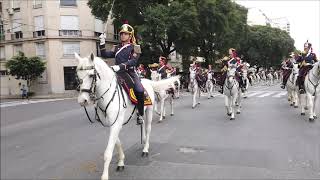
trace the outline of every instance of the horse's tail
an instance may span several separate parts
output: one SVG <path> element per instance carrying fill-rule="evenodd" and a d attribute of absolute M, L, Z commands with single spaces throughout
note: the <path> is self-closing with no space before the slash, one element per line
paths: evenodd
<path fill-rule="evenodd" d="M 174 81 L 175 83 L 178 79 L 179 81 L 180 75 L 176 75 L 178 76 L 173 76 L 169 78 L 158 81 L 151 81 L 150 83 L 154 90 L 154 91 L 158 92 L 164 90 L 170 89 L 171 88 L 175 88 L 174 85 Z"/>

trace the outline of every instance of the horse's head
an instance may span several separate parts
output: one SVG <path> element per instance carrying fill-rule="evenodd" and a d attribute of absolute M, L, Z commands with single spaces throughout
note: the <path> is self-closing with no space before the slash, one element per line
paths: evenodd
<path fill-rule="evenodd" d="M 293 64 L 292 72 L 294 76 L 295 75 L 298 74 L 299 71 L 298 64 Z"/>
<path fill-rule="evenodd" d="M 85 106 L 92 102 L 93 99 L 92 96 L 94 92 L 97 74 L 94 63 L 94 55 L 92 54 L 88 57 L 81 58 L 77 53 L 75 53 L 75 57 L 78 61 L 79 63 L 77 67 L 77 76 L 79 80 L 80 92 L 78 98 L 78 102 L 81 106 Z"/>
<path fill-rule="evenodd" d="M 228 68 L 227 75 L 228 82 L 230 83 L 235 79 L 236 69 L 237 68 Z"/>
<path fill-rule="evenodd" d="M 157 71 L 151 70 L 151 80 L 156 81 L 160 80 L 161 76 Z"/>

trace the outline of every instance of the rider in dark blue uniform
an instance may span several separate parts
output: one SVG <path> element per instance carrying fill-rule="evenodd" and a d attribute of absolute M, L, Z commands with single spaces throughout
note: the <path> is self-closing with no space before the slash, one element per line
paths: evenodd
<path fill-rule="evenodd" d="M 312 69 L 314 63 L 317 62 L 316 54 L 312 52 L 312 44 L 307 41 L 304 45 L 304 51 L 299 59 L 297 59 L 297 63 L 298 62 L 300 67 L 297 82 L 299 89 L 300 94 L 301 94 L 305 93 L 304 82 L 304 80 L 309 71 Z"/>
<path fill-rule="evenodd" d="M 133 80 L 135 85 L 134 88 L 135 93 L 138 102 L 137 106 L 138 112 L 137 124 L 139 125 L 143 123 L 144 107 L 144 89 L 141 83 L 141 81 L 136 72 L 136 67 L 140 52 L 141 54 L 140 46 L 136 44 L 134 33 L 134 29 L 128 24 L 123 24 L 120 29 L 120 35 L 121 43 L 113 48 L 111 51 L 106 51 L 105 47 L 105 43 L 106 35 L 102 34 L 100 37 L 100 46 L 101 56 L 105 58 L 115 58 L 115 65 L 112 67 L 115 72 L 119 73 L 123 73 L 127 72 Z"/>

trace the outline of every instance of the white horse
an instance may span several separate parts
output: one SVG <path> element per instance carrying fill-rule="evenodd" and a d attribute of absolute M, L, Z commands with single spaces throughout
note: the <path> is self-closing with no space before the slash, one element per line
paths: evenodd
<path fill-rule="evenodd" d="M 180 98 L 180 91 L 181 83 L 180 78 L 176 78 L 176 81 L 174 82 L 175 84 L 174 83 L 175 87 L 174 89 L 175 91 L 175 96 L 176 98 Z M 172 77 L 172 75 L 173 74 L 169 73 L 168 72 L 167 77 Z"/>
<path fill-rule="evenodd" d="M 298 64 L 294 64 L 292 70 L 292 71 L 288 79 L 286 86 L 288 93 L 288 100 L 291 106 L 294 106 L 296 109 L 298 106 L 298 87 L 296 83 L 298 75 L 299 70 L 298 68 Z"/>
<path fill-rule="evenodd" d="M 208 99 L 211 99 L 209 98 L 214 97 L 213 93 L 214 89 L 214 84 L 216 83 L 212 83 L 216 80 L 213 78 L 213 72 L 209 73 L 208 71 L 207 76 L 206 87 L 208 94 Z"/>
<path fill-rule="evenodd" d="M 273 84 L 273 76 L 271 72 L 269 72 L 268 74 L 267 72 L 266 79 L 266 83 L 269 87 L 270 86 Z"/>
<path fill-rule="evenodd" d="M 279 76 L 277 71 L 276 70 L 273 74 L 274 78 L 274 79 L 278 84 L 279 80 Z"/>
<path fill-rule="evenodd" d="M 124 90 L 118 82 L 116 74 L 101 58 L 96 57 L 92 54 L 88 57 L 81 58 L 78 54 L 74 54 L 79 63 L 77 67 L 77 72 L 80 82 L 80 93 L 78 97 L 78 103 L 82 106 L 86 106 L 90 104 L 96 103 L 97 113 L 101 120 L 102 124 L 110 126 L 110 133 L 108 143 L 104 155 L 104 168 L 101 180 L 107 180 L 109 177 L 109 166 L 112 158 L 114 147 L 116 147 L 118 154 L 118 165 L 117 170 L 124 170 L 124 160 L 125 156 L 119 137 L 119 133 L 122 128 L 124 123 L 126 123 L 136 107 L 131 102 Z M 142 153 L 142 156 L 148 156 L 149 148 L 149 141 L 151 130 L 151 126 L 153 114 L 153 105 L 149 105 L 145 107 L 145 120 L 142 126 L 142 134 L 144 145 Z M 172 82 L 168 80 L 155 82 L 146 79 L 142 79 L 142 84 L 149 95 L 153 104 L 155 98 L 154 89 L 157 90 L 167 89 Z"/>
<path fill-rule="evenodd" d="M 194 69 L 190 68 L 189 70 L 190 74 L 190 84 L 192 91 L 190 92 L 193 92 L 193 100 L 192 107 L 193 109 L 199 104 L 201 103 L 199 101 L 198 103 L 196 97 L 198 93 L 199 96 L 199 100 L 200 99 L 201 93 L 200 88 L 196 79 L 196 71 Z"/>
<path fill-rule="evenodd" d="M 155 104 L 155 108 L 154 108 L 157 114 L 160 116 L 159 123 L 162 122 L 163 118 L 164 120 L 166 115 L 165 106 L 165 101 L 168 100 L 169 100 L 171 108 L 171 116 L 173 116 L 174 115 L 173 100 L 174 99 L 173 94 L 168 93 L 168 91 L 166 90 L 162 90 L 158 91 L 155 91 L 157 95 L 157 101 Z M 156 71 L 151 71 L 151 78 L 153 81 L 157 81 L 161 80 L 161 74 L 160 74 Z M 178 78 L 179 80 L 179 76 L 173 76 L 172 78 L 168 78 L 171 80 L 169 81 L 173 80 L 171 86 L 171 87 L 175 89 L 174 86 L 174 82 L 176 82 Z M 158 103 L 160 103 L 160 113 L 158 110 Z"/>
<path fill-rule="evenodd" d="M 229 68 L 227 73 L 227 77 L 224 83 L 223 89 L 224 87 L 225 102 L 225 106 L 227 111 L 227 115 L 232 117 L 230 119 L 230 120 L 234 120 L 235 119 L 234 114 L 236 106 L 238 107 L 237 112 L 237 114 L 240 114 L 241 110 L 241 93 L 240 89 L 239 84 L 235 78 L 236 68 Z"/>
<path fill-rule="evenodd" d="M 247 94 L 249 85 L 249 81 L 247 73 L 247 71 L 245 68 L 242 72 L 241 79 L 242 77 L 242 81 L 245 85 L 245 86 L 242 90 L 243 97 L 246 98 L 247 98 Z"/>
<path fill-rule="evenodd" d="M 305 115 L 305 110 L 308 109 L 309 109 L 309 121 L 312 122 L 317 118 L 315 110 L 315 108 L 318 96 L 320 95 L 320 85 L 319 87 L 320 81 L 320 62 L 316 62 L 318 63 L 315 63 L 312 69 L 310 70 L 305 78 L 304 84 L 306 92 L 306 94 L 302 94 L 300 95 L 301 111 L 301 115 Z"/>

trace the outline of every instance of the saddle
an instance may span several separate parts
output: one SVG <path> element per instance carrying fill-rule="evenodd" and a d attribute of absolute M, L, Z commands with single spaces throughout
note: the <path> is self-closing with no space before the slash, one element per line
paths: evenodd
<path fill-rule="evenodd" d="M 135 85 L 133 80 L 130 75 L 126 72 L 120 72 L 122 73 L 117 73 L 117 75 L 118 81 L 123 88 L 127 94 L 132 104 L 137 105 L 138 102 L 136 96 L 134 92 L 134 85 Z M 152 102 L 150 97 L 145 89 L 144 90 L 144 105 L 152 105 Z"/>

